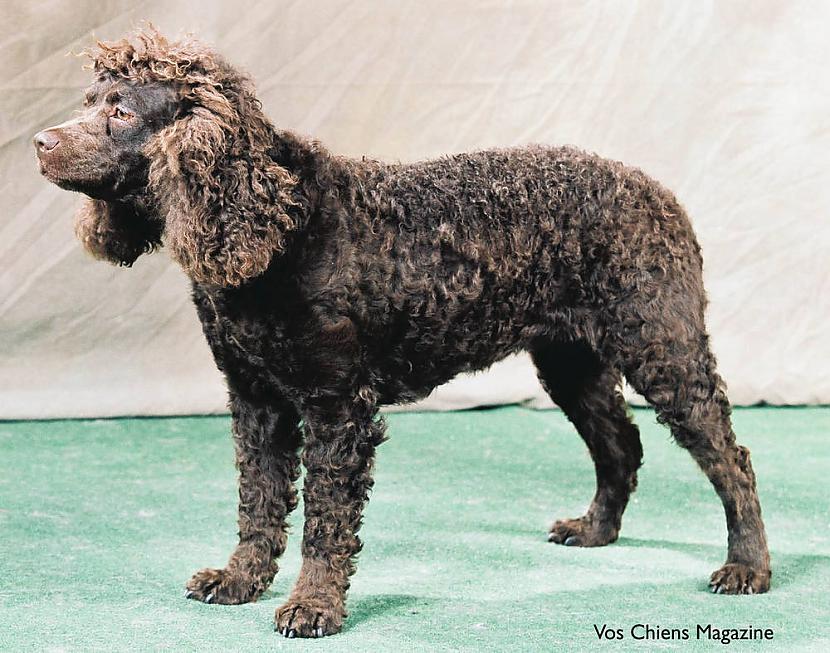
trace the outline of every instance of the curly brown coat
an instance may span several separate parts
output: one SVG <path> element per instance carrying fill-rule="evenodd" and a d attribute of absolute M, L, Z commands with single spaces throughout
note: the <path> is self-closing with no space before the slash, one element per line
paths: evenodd
<path fill-rule="evenodd" d="M 300 452 L 306 472 L 302 571 L 290 598 L 276 613 L 276 626 L 285 636 L 321 636 L 339 631 L 346 615 L 345 596 L 360 544 L 357 534 L 370 488 L 375 447 L 385 439 L 379 405 L 416 400 L 460 372 L 479 370 L 516 351 L 530 351 L 544 386 L 584 438 L 596 465 L 597 493 L 584 517 L 554 522 L 548 539 L 566 545 L 599 546 L 616 540 L 643 451 L 619 389 L 623 375 L 655 408 L 659 418 L 702 467 L 723 501 L 729 532 L 728 562 L 710 578 L 713 592 L 758 593 L 769 589 L 770 565 L 749 452 L 735 443 L 727 397 L 708 344 L 699 247 L 686 214 L 670 192 L 638 170 L 570 147 L 533 146 L 461 154 L 413 164 L 392 164 L 334 156 L 318 143 L 274 128 L 262 112 L 249 79 L 193 39 L 170 42 L 151 29 L 117 42 L 100 44 L 91 54 L 96 77 L 82 118 L 37 134 L 36 144 L 43 174 L 56 183 L 91 196 L 77 221 L 78 236 L 93 256 L 126 265 L 163 243 L 193 281 L 193 299 L 217 364 L 227 378 L 240 477 L 239 544 L 225 568 L 200 570 L 187 584 L 187 596 L 215 604 L 254 601 L 272 581 L 286 542 L 286 517 L 296 505 Z"/>

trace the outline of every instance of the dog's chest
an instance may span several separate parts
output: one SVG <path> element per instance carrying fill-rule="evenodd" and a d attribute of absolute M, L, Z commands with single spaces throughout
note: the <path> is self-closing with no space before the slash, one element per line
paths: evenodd
<path fill-rule="evenodd" d="M 205 336 L 218 366 L 224 373 L 232 391 L 285 397 L 301 403 L 317 394 L 337 391 L 336 385 L 345 381 L 342 371 L 353 367 L 353 358 L 356 354 L 356 340 L 350 319 L 329 323 L 311 317 L 308 306 L 283 305 L 282 298 L 272 296 L 238 301 L 224 293 L 216 295 L 195 291 L 194 298 Z"/>
<path fill-rule="evenodd" d="M 193 298 L 205 337 L 211 349 L 218 366 L 225 374 L 233 390 L 245 390 L 247 386 L 256 386 L 259 390 L 264 385 L 279 385 L 282 379 L 290 376 L 294 356 L 285 336 L 289 326 L 269 311 L 263 311 L 261 301 L 252 301 L 227 292 L 212 292 L 199 287 L 194 287 Z"/>

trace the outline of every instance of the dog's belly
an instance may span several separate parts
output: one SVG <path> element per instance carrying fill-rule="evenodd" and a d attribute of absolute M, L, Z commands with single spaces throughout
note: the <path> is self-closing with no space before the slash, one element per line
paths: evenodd
<path fill-rule="evenodd" d="M 447 364 L 445 360 L 442 365 L 437 366 L 427 361 L 417 360 L 413 363 L 405 361 L 400 364 L 394 364 L 378 379 L 377 388 L 382 404 L 400 404 L 413 402 L 426 397 L 437 387 L 451 380 L 458 375 L 465 372 L 479 371 L 487 368 L 495 362 L 512 353 L 508 351 L 495 356 L 490 356 L 483 360 L 479 358 L 475 363 L 468 361 L 452 361 L 453 364 Z"/>
<path fill-rule="evenodd" d="M 544 326 L 523 324 L 520 320 L 503 318 L 485 320 L 473 312 L 464 319 L 436 325 L 417 323 L 407 331 L 407 336 L 397 341 L 387 341 L 386 345 L 376 349 L 372 361 L 373 373 L 382 402 L 386 404 L 407 403 L 425 397 L 434 389 L 462 373 L 480 371 L 511 354 L 524 349 L 544 331 Z"/>

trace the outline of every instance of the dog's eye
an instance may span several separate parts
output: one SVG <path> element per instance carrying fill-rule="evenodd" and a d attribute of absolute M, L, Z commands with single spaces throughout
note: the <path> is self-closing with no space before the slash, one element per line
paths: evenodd
<path fill-rule="evenodd" d="M 125 121 L 129 121 L 133 116 L 133 114 L 125 110 L 120 107 L 115 107 L 113 111 L 112 117 L 118 120 Z"/>

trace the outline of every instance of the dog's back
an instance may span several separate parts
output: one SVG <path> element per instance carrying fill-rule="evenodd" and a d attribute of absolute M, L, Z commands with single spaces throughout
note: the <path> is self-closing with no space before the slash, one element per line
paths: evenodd
<path fill-rule="evenodd" d="M 528 348 L 535 338 L 556 336 L 596 340 L 599 322 L 608 321 L 608 308 L 682 276 L 700 279 L 701 262 L 697 243 L 686 215 L 672 194 L 640 171 L 571 147 L 534 146 L 460 154 L 412 164 L 386 165 L 373 162 L 352 162 L 356 191 L 344 241 L 351 241 L 347 260 L 355 272 L 343 274 L 359 285 L 349 305 L 362 331 L 372 333 L 380 353 L 375 363 L 399 390 L 390 392 L 389 400 L 414 397 L 424 393 L 462 371 L 482 369 L 516 350 Z"/>

